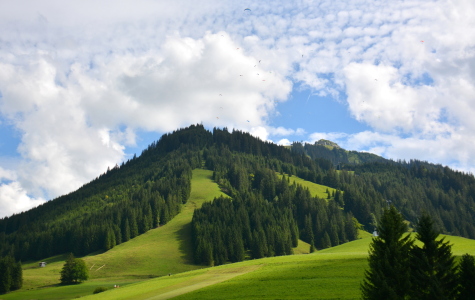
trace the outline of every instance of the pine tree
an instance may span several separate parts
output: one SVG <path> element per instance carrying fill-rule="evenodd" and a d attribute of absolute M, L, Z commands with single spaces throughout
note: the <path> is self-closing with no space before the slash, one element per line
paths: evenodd
<path fill-rule="evenodd" d="M 128 242 L 126 241 L 130 240 L 130 227 L 128 218 L 127 217 L 123 223 L 123 228 L 122 230 L 123 238 L 122 238 L 124 242 Z"/>
<path fill-rule="evenodd" d="M 451 245 L 443 239 L 436 240 L 439 234 L 435 229 L 431 217 L 425 214 L 421 216 L 417 226 L 417 239 L 423 243 L 422 248 L 416 246 L 410 251 L 412 286 L 410 293 L 410 298 L 419 300 L 430 299 L 455 299 L 457 284 L 455 259 L 451 251 Z"/>
<path fill-rule="evenodd" d="M 12 277 L 12 272 L 9 261 L 8 257 L 3 257 L 5 258 L 0 258 L 0 294 L 8 293 L 11 289 Z"/>
<path fill-rule="evenodd" d="M 459 283 L 457 300 L 469 300 L 474 298 L 475 292 L 475 261 L 474 257 L 468 254 L 464 254 L 459 264 L 458 279 L 458 283 Z"/>
<path fill-rule="evenodd" d="M 405 299 L 411 284 L 410 280 L 409 251 L 414 243 L 409 236 L 403 237 L 407 227 L 401 214 L 392 206 L 383 212 L 378 228 L 379 236 L 374 238 L 370 246 L 370 252 L 368 260 L 370 269 L 365 271 L 365 277 L 361 287 L 363 299 L 384 299 L 388 300 L 395 299 Z"/>
<path fill-rule="evenodd" d="M 17 262 L 12 265 L 11 276 L 11 285 L 10 287 L 12 291 L 15 290 L 17 290 L 21 288 L 23 284 L 23 280 L 22 267 L 21 262 Z"/>
<path fill-rule="evenodd" d="M 321 243 L 321 247 L 324 249 L 325 248 L 327 248 L 331 247 L 331 243 L 330 238 L 328 234 L 329 233 L 325 231 L 324 235 L 323 235 Z"/>
<path fill-rule="evenodd" d="M 315 252 L 315 246 L 312 244 L 311 243 L 309 250 L 310 254 L 311 253 Z"/>

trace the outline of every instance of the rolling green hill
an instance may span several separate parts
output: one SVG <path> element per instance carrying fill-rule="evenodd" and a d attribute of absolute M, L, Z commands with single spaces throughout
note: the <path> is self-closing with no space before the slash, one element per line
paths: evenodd
<path fill-rule="evenodd" d="M 173 299 L 360 299 L 359 285 L 363 278 L 364 271 L 367 266 L 367 257 L 369 245 L 371 238 L 367 237 L 362 239 L 306 255 L 298 255 L 266 258 L 225 265 L 154 279 L 109 291 L 99 295 L 85 297 L 84 299 L 167 299 L 174 297 Z M 475 255 L 475 241 L 459 237 L 445 236 L 453 245 L 453 253 L 459 256 L 467 253 Z"/>
<path fill-rule="evenodd" d="M 67 255 L 56 256 L 42 260 L 48 263 L 46 268 L 38 268 L 38 262 L 28 262 L 23 265 L 24 271 L 24 287 L 20 290 L 0 297 L 0 299 L 71 299 L 79 296 L 91 294 L 96 287 L 103 286 L 111 287 L 116 284 L 123 287 L 136 282 L 140 282 L 152 278 L 172 274 L 176 277 L 176 274 L 191 270 L 200 269 L 205 267 L 193 264 L 191 258 L 192 252 L 191 248 L 190 225 L 194 210 L 200 207 L 205 202 L 220 196 L 226 196 L 212 179 L 212 171 L 196 168 L 193 173 L 190 197 L 187 203 L 183 205 L 181 212 L 167 224 L 159 227 L 119 245 L 104 253 L 95 253 L 82 257 L 90 270 L 90 279 L 86 282 L 79 285 L 67 286 L 58 286 L 59 274 Z M 299 244 L 294 250 L 294 254 L 307 254 L 310 248 L 309 244 L 299 240 Z M 294 176 L 292 180 L 311 188 L 316 186 L 312 183 Z M 221 277 L 223 280 L 231 278 L 232 274 L 239 274 L 234 271 Z M 325 186 L 317 186 L 321 189 L 327 188 Z"/>
<path fill-rule="evenodd" d="M 181 212 L 167 224 L 151 230 L 146 233 L 119 245 L 104 253 L 87 255 L 83 258 L 90 269 L 90 280 L 82 285 L 61 287 L 53 286 L 59 282 L 59 274 L 66 256 L 59 256 L 44 260 L 48 263 L 46 268 L 39 268 L 37 262 L 28 263 L 24 265 L 24 286 L 22 290 L 0 297 L 0 299 L 23 299 L 31 297 L 38 299 L 51 299 L 55 293 L 60 297 L 69 295 L 74 296 L 90 294 L 95 287 L 104 285 L 109 286 L 116 284 L 122 285 L 140 280 L 197 269 L 202 267 L 191 263 L 192 249 L 191 251 L 190 225 L 194 209 L 199 208 L 206 201 L 210 201 L 214 198 L 223 195 L 216 183 L 211 180 L 212 171 L 195 168 L 193 172 L 192 188 L 189 201 L 183 207 Z M 58 299 L 71 299 L 67 297 Z"/>
<path fill-rule="evenodd" d="M 60 197 L 27 212 L 0 219 L 0 255 L 28 262 L 24 266 L 25 283 L 21 291 L 5 295 L 5 299 L 69 299 L 91 293 L 94 287 L 120 285 L 120 291 L 110 291 L 102 295 L 117 293 L 125 296 L 134 294 L 129 288 L 137 285 L 150 293 L 145 295 L 138 291 L 137 299 L 176 296 L 190 292 L 197 298 L 218 297 L 226 298 L 219 288 L 224 287 L 240 298 L 262 298 L 268 285 L 275 290 L 269 297 L 293 298 L 288 295 L 293 290 L 296 298 L 315 297 L 314 289 L 329 297 L 324 287 L 337 289 L 341 298 L 354 297 L 355 282 L 360 281 L 366 260 L 368 238 L 357 240 L 359 224 L 372 231 L 384 208 L 390 203 L 399 209 L 409 223 L 414 222 L 423 210 L 429 212 L 442 232 L 475 238 L 475 178 L 471 175 L 418 161 L 398 162 L 375 159 L 373 155 L 356 153 L 361 164 L 340 164 L 342 154 L 348 162 L 352 153 L 334 146 L 330 150 L 325 146 L 306 147 L 300 153 L 296 144 L 290 149 L 259 140 L 247 133 L 214 128 L 211 133 L 201 125 L 194 125 L 163 136 L 136 157 L 108 171 L 76 191 Z M 72 252 L 86 261 L 92 277 L 87 283 L 71 286 L 57 286 L 60 270 L 67 252 Z M 456 244 L 471 254 L 473 245 L 471 240 L 458 240 Z M 305 254 L 316 247 L 319 251 L 315 254 L 270 258 L 275 255 L 292 254 Z M 327 201 L 327 188 L 331 195 L 336 190 L 334 201 Z M 37 267 L 37 261 L 49 262 L 46 268 Z M 305 281 L 312 287 L 312 293 L 305 289 Z M 205 264 L 222 266 L 204 269 Z M 247 259 L 239 265 L 229 263 Z"/>

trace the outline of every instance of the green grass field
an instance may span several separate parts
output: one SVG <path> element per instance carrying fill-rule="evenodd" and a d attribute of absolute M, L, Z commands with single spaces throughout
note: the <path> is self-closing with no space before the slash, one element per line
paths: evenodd
<path fill-rule="evenodd" d="M 366 267 L 369 245 L 372 239 L 371 233 L 360 231 L 360 239 L 345 244 L 308 254 L 309 245 L 301 240 L 293 252 L 297 255 L 266 258 L 208 268 L 191 264 L 191 247 L 189 237 L 190 223 L 194 209 L 222 194 L 217 186 L 211 179 L 211 171 L 198 169 L 193 171 L 192 191 L 189 202 L 183 206 L 182 212 L 166 225 L 148 232 L 114 248 L 107 252 L 83 257 L 90 270 L 91 279 L 84 283 L 70 286 L 59 286 L 59 273 L 66 256 L 58 256 L 47 259 L 48 265 L 44 268 L 37 268 L 37 261 L 24 264 L 24 285 L 23 290 L 0 296 L 0 299 L 71 299 L 79 297 L 83 299 L 266 299 L 360 299 L 359 287 Z M 445 236 L 453 245 L 453 253 L 459 257 L 466 253 L 475 255 L 475 240 L 451 236 Z M 101 286 L 112 289 L 96 295 L 92 295 L 92 290 Z M 299 181 L 306 185 L 313 184 L 292 176 L 291 180 Z M 121 288 L 113 288 L 114 284 L 118 284 Z"/>
<path fill-rule="evenodd" d="M 276 257 L 248 261 L 179 274 L 175 276 L 154 279 L 126 287 L 121 290 L 108 291 L 100 295 L 87 297 L 84 299 L 168 299 L 172 297 L 176 299 L 360 299 L 360 293 L 359 287 L 363 277 L 364 271 L 367 267 L 367 259 L 369 244 L 372 238 L 366 234 L 366 237 L 352 242 L 306 255 L 299 255 Z M 453 253 L 459 256 L 465 253 L 475 254 L 475 241 L 458 237 L 445 236 L 453 245 Z"/>

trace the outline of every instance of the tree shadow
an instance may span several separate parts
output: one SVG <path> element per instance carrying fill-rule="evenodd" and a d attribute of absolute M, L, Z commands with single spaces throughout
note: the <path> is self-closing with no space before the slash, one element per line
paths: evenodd
<path fill-rule="evenodd" d="M 181 254 L 181 258 L 184 260 L 185 264 L 195 265 L 194 263 L 193 256 L 191 236 L 191 227 L 192 229 L 191 222 L 184 225 L 178 230 L 177 231 L 177 236 L 179 243 L 179 250 Z"/>

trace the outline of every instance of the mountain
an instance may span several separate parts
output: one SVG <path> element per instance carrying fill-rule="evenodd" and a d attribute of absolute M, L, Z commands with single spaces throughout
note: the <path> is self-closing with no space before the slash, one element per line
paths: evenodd
<path fill-rule="evenodd" d="M 212 132 L 199 125 L 193 125 L 162 136 L 136 157 L 114 168 L 72 193 L 59 197 L 31 210 L 5 218 L 0 220 L 0 255 L 12 255 L 24 261 L 70 252 L 80 256 L 96 251 L 108 250 L 154 228 L 168 223 L 188 200 L 190 193 L 192 169 L 203 168 L 213 171 L 213 179 L 228 196 L 216 199 L 195 210 L 191 231 L 195 263 L 212 265 L 252 258 L 289 254 L 300 238 L 318 250 L 356 239 L 356 229 L 361 226 L 371 232 L 385 206 L 392 203 L 400 210 L 408 221 L 414 223 L 422 211 L 430 212 L 442 232 L 475 239 L 475 180 L 473 176 L 449 168 L 418 161 L 402 162 L 391 161 L 372 154 L 345 150 L 328 142 L 303 145 L 295 142 L 290 149 L 260 140 L 245 132 L 214 128 Z M 335 189 L 324 199 L 311 195 L 308 189 L 289 180 L 294 176 Z"/>
<path fill-rule="evenodd" d="M 309 156 L 313 159 L 325 159 L 333 163 L 335 167 L 340 168 L 344 165 L 355 165 L 370 162 L 389 162 L 391 161 L 374 154 L 365 152 L 349 151 L 341 148 L 338 144 L 327 140 L 321 139 L 312 145 L 307 143 L 303 144 L 296 142 L 293 143 L 291 148 L 293 152 Z"/>

